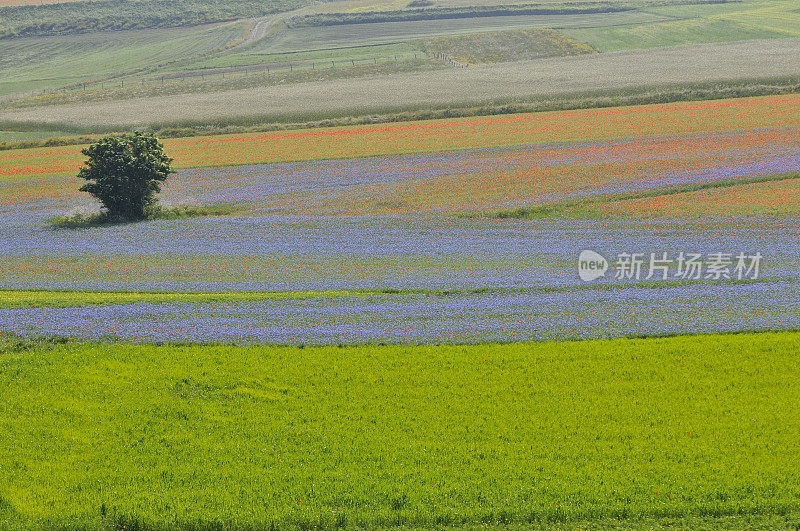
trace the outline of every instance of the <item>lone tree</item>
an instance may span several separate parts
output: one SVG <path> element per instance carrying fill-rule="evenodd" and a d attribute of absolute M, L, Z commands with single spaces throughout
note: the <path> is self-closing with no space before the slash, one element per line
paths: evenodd
<path fill-rule="evenodd" d="M 155 194 L 161 191 L 160 185 L 173 171 L 171 167 L 172 159 L 163 154 L 163 146 L 153 134 L 137 133 L 130 135 L 112 136 L 104 137 L 81 152 L 89 158 L 77 176 L 87 181 L 80 189 L 96 197 L 112 217 L 130 220 L 139 220 L 147 217 L 148 208 L 155 204 L 156 200 Z"/>

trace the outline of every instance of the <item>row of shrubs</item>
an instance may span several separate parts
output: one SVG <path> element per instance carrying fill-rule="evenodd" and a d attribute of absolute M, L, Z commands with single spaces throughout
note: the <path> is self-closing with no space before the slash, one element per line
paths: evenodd
<path fill-rule="evenodd" d="M 10 141 L 0 142 L 0 150 L 19 149 L 38 147 L 48 147 L 91 143 L 95 137 L 81 135 L 81 136 L 54 137 L 43 139 L 39 139 L 15 141 Z"/>
<path fill-rule="evenodd" d="M 387 11 L 373 11 L 328 13 L 296 16 L 287 20 L 287 26 L 292 27 L 325 26 L 367 23 L 409 21 L 524 15 L 570 15 L 621 12 L 633 10 L 638 8 L 665 5 L 688 4 L 714 4 L 727 3 L 732 0 L 623 0 L 615 1 L 605 0 L 581 2 L 495 5 L 487 6 L 443 7 L 424 7 L 429 5 L 426 0 L 416 0 L 409 4 L 407 9 Z"/>

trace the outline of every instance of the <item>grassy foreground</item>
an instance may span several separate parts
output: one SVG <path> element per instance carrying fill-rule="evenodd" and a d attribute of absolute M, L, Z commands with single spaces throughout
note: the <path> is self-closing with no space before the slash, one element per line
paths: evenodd
<path fill-rule="evenodd" d="M 725 522 L 729 525 L 797 526 L 800 522 L 800 429 L 800 334 L 792 333 L 519 345 L 322 348 L 151 346 L 111 344 L 1 342 L 0 372 L 0 527 L 182 526 L 199 528 L 292 526 L 421 525 L 603 521 L 652 521 Z"/>

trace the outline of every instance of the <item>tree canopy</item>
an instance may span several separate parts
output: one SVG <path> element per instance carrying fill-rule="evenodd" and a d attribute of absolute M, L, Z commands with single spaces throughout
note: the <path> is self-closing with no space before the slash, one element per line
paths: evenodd
<path fill-rule="evenodd" d="M 160 183 L 166 180 L 173 171 L 171 167 L 172 160 L 163 153 L 163 146 L 153 134 L 136 133 L 131 135 L 112 136 L 104 137 L 81 152 L 88 157 L 78 176 L 88 182 L 79 189 L 96 197 L 108 211 L 109 215 L 128 220 L 144 219 L 147 215 L 147 209 L 157 201 L 155 195 L 161 191 Z"/>

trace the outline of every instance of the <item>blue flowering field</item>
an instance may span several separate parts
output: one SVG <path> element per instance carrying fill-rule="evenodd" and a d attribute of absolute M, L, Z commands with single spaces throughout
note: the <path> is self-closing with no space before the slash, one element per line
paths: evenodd
<path fill-rule="evenodd" d="M 800 128 L 787 126 L 723 132 L 487 148 L 404 155 L 180 170 L 164 187 L 163 203 L 230 207 L 228 215 L 84 228 L 54 227 L 53 218 L 98 208 L 91 198 L 78 192 L 74 177 L 11 180 L 0 183 L 0 290 L 0 330 L 22 337 L 63 337 L 147 342 L 252 343 L 297 345 L 381 343 L 400 344 L 510 342 L 798 329 L 800 325 L 799 296 Z M 577 275 L 581 250 L 592 250 L 609 260 L 607 275 L 587 283 Z M 727 257 L 717 268 L 680 275 L 679 258 L 700 255 L 704 269 L 714 255 Z M 641 262 L 637 271 L 620 271 L 615 258 L 636 252 Z M 20 303 L 20 290 L 52 293 L 29 304 Z M 671 268 L 664 276 L 649 266 L 666 252 Z M 760 258 L 738 272 L 738 255 Z M 138 300 L 124 293 L 150 294 Z M 75 293 L 73 305 L 63 292 Z"/>
<path fill-rule="evenodd" d="M 800 520 L 800 287 L 800 98 L 789 95 L 772 100 L 694 102 L 680 114 L 661 105 L 550 114 L 500 117 L 382 127 L 372 144 L 354 147 L 368 128 L 284 132 L 282 150 L 297 147 L 298 157 L 268 155 L 278 162 L 214 166 L 245 152 L 252 163 L 271 137 L 184 138 L 172 145 L 209 153 L 199 168 L 186 157 L 159 197 L 164 212 L 201 212 L 127 223 L 91 223 L 100 209 L 55 150 L 9 150 L 0 192 L 0 529 L 278 529 L 482 526 L 798 528 Z M 482 144 L 480 138 L 501 125 L 534 142 L 502 145 L 502 129 Z M 630 135 L 630 121 L 651 122 L 662 134 Z M 565 125 L 559 141 L 546 138 L 548 122 Z M 588 122 L 597 129 L 589 140 L 577 134 Z M 424 135 L 424 149 L 407 139 Z"/>

